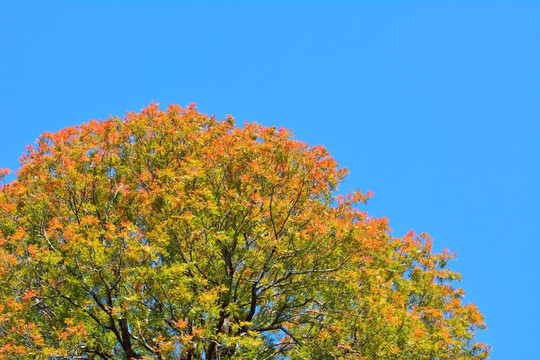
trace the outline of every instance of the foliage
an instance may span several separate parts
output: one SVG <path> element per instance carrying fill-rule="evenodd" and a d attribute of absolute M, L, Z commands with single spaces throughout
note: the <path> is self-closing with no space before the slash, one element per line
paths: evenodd
<path fill-rule="evenodd" d="M 475 306 L 462 304 L 463 291 L 451 285 L 460 275 L 445 268 L 453 254 L 432 252 L 429 236 L 410 233 L 402 238 L 392 237 L 385 218 L 371 218 L 355 206 L 370 197 L 358 191 L 341 197 L 334 194 L 345 173 L 322 146 L 309 146 L 292 138 L 290 131 L 249 123 L 237 128 L 231 116 L 221 121 L 198 112 L 194 106 L 183 108 L 173 105 L 163 112 L 154 103 L 139 113 L 129 113 L 124 119 L 110 118 L 43 134 L 23 156 L 16 180 L 2 186 L 0 197 L 0 359 L 480 359 L 488 356 L 488 347 L 474 340 L 475 329 L 484 327 L 483 318 Z"/>

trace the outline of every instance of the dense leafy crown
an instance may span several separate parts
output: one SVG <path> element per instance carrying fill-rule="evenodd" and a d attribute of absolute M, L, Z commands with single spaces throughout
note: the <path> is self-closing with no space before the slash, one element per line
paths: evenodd
<path fill-rule="evenodd" d="M 386 218 L 372 218 L 355 207 L 371 195 L 358 192 L 335 197 L 336 187 L 346 174 L 322 146 L 311 147 L 292 138 L 290 131 L 249 123 L 237 128 L 231 116 L 221 121 L 198 112 L 194 106 L 183 108 L 173 105 L 163 112 L 154 103 L 139 113 L 129 113 L 124 119 L 110 118 L 43 134 L 22 158 L 16 180 L 2 186 L 0 196 L 0 359 L 479 359 L 488 356 L 488 347 L 474 341 L 475 329 L 484 327 L 483 318 L 475 306 L 462 304 L 463 291 L 451 285 L 460 275 L 445 269 L 453 254 L 432 252 L 429 236 L 410 233 L 402 238 L 391 237 Z"/>

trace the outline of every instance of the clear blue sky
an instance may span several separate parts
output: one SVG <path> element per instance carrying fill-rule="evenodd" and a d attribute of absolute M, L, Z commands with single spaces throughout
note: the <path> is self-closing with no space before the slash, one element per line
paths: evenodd
<path fill-rule="evenodd" d="M 486 317 L 489 328 L 479 338 L 494 347 L 492 359 L 539 359 L 540 338 L 540 190 L 540 2 L 466 2 L 274 2 L 147 2 L 2 2 L 0 9 L 0 103 L 2 111 L 0 137 L 0 167 L 17 168 L 19 155 L 42 132 L 140 109 L 155 100 L 163 105 L 197 103 L 200 110 L 221 117 L 231 112 L 241 124 L 245 120 L 292 128 L 297 137 L 312 144 L 324 144 L 351 174 L 341 189 L 359 188 L 376 192 L 365 210 L 376 216 L 386 216 L 398 236 L 411 229 L 432 234 L 437 249 L 448 248 L 459 253 L 451 268 L 463 273 L 467 300 L 477 304 Z"/>

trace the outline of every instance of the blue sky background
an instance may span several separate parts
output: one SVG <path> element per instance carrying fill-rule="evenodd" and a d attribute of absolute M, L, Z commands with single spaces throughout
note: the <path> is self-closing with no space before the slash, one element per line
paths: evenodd
<path fill-rule="evenodd" d="M 221 117 L 230 112 L 241 124 L 245 120 L 292 128 L 298 139 L 328 147 L 339 163 L 352 171 L 341 190 L 359 188 L 376 192 L 365 209 L 374 216 L 386 216 L 398 236 L 411 229 L 432 234 L 437 249 L 447 248 L 458 253 L 458 260 L 450 267 L 463 273 L 467 300 L 477 304 L 486 318 L 489 328 L 478 337 L 494 347 L 492 359 L 539 359 L 540 335 L 540 241 L 538 233 L 540 202 L 540 2 L 465 2 L 268 2 L 17 2 L 0 3 L 0 167 L 17 168 L 19 155 L 41 133 L 95 119 L 137 111 L 155 100 L 163 105 L 197 103 L 201 111 Z"/>

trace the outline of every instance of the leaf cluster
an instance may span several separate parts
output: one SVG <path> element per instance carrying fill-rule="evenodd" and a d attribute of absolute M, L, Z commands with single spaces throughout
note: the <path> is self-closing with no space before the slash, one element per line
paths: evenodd
<path fill-rule="evenodd" d="M 402 238 L 392 237 L 386 218 L 371 218 L 355 206 L 370 197 L 358 191 L 344 196 L 334 196 L 338 185 L 346 173 L 322 146 L 310 146 L 293 138 L 290 131 L 249 123 L 237 128 L 232 117 L 220 120 L 201 114 L 193 105 L 182 108 L 173 104 L 163 111 L 154 103 L 139 113 L 87 123 L 44 135 L 23 155 L 16 179 L 0 189 L 0 359 L 397 359 L 486 359 L 490 348 L 475 341 L 475 331 L 485 325 L 476 306 L 462 303 L 463 291 L 453 285 L 460 275 L 446 269 L 453 255 L 432 253 L 429 236 L 410 233 Z"/>

